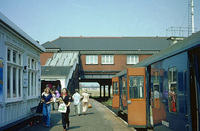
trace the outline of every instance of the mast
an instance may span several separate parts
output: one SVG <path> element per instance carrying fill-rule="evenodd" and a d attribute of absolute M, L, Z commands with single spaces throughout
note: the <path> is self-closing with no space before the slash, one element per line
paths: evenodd
<path fill-rule="evenodd" d="M 188 36 L 192 35 L 194 32 L 194 9 L 193 0 L 188 0 Z"/>
<path fill-rule="evenodd" d="M 194 33 L 194 11 L 193 0 L 191 0 L 191 17 L 192 29 L 192 33 Z"/>

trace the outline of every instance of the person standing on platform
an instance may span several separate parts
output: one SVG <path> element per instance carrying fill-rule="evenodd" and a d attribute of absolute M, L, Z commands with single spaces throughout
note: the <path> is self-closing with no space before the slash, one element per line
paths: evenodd
<path fill-rule="evenodd" d="M 59 83 L 57 86 L 58 93 L 59 92 L 61 95 L 61 87 Z"/>
<path fill-rule="evenodd" d="M 82 102 L 83 110 L 82 111 L 85 116 L 88 108 L 89 98 L 89 93 L 88 95 L 87 90 L 86 88 L 82 94 L 82 98 L 83 98 Z"/>
<path fill-rule="evenodd" d="M 56 90 L 56 86 L 54 84 L 51 90 L 51 92 L 53 99 L 52 105 L 52 109 L 55 110 L 55 106 L 56 98 L 55 92 Z"/>
<path fill-rule="evenodd" d="M 41 101 L 43 102 L 43 110 L 42 110 L 44 122 L 45 123 L 44 126 L 49 128 L 50 126 L 50 120 L 51 106 L 51 102 L 53 102 L 52 96 L 50 92 L 50 88 L 48 87 L 47 86 L 44 90 L 44 93 L 43 93 Z"/>
<path fill-rule="evenodd" d="M 69 108 L 70 104 L 70 97 L 68 89 L 64 88 L 63 87 L 62 92 L 61 97 L 60 97 L 65 104 L 67 108 L 67 109 L 66 113 L 62 113 L 62 123 L 64 131 L 66 131 L 66 123 L 68 128 L 69 128 L 70 121 L 69 120 L 70 106 Z"/>
<path fill-rule="evenodd" d="M 56 88 L 55 93 L 55 94 L 57 101 L 60 97 L 60 93 Z M 57 106 L 59 106 L 59 102 L 56 103 L 58 103 Z"/>
<path fill-rule="evenodd" d="M 74 101 L 74 106 L 75 110 L 74 113 L 75 115 L 79 115 L 80 117 L 80 107 L 81 103 L 80 102 L 81 96 L 78 92 L 78 89 L 75 89 L 76 93 L 72 96 L 72 98 Z"/>

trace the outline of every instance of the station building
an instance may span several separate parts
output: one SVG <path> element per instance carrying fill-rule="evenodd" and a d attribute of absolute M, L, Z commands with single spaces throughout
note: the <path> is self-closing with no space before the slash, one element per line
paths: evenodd
<path fill-rule="evenodd" d="M 123 70 L 132 65 L 136 64 L 154 54 L 159 52 L 164 49 L 170 46 L 170 41 L 167 40 L 167 37 L 83 37 L 60 37 L 50 42 L 49 41 L 41 45 L 46 48 L 46 52 L 41 55 L 42 74 L 41 77 L 44 83 L 60 81 L 62 87 L 68 87 L 73 94 L 75 88 L 79 88 L 79 82 L 98 82 L 100 85 L 100 96 L 102 96 L 102 89 L 105 97 L 105 86 L 108 86 L 108 97 L 110 97 L 110 88 L 112 84 L 111 80 L 113 76 Z M 64 71 L 65 76 L 62 77 L 67 79 L 61 81 L 61 76 L 57 76 L 56 71 L 60 72 Z M 66 72 L 66 68 L 69 68 L 70 71 Z M 48 73 L 51 70 L 55 72 Z"/>
<path fill-rule="evenodd" d="M 44 52 L 45 48 L 43 47 L 34 40 L 5 16 L 0 12 L 0 130 L 3 130 L 23 121 L 27 119 L 33 115 L 32 109 L 37 106 L 40 100 L 41 84 L 40 78 L 41 74 L 40 54 Z"/>

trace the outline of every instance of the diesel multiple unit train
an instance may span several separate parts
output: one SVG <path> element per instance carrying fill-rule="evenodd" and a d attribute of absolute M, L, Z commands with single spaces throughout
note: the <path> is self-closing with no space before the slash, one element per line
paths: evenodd
<path fill-rule="evenodd" d="M 200 71 L 200 32 L 198 32 L 176 44 L 172 45 L 168 48 L 144 60 L 138 64 L 134 65 L 127 69 L 117 74 L 112 78 L 113 96 L 113 108 L 119 109 L 123 113 L 127 114 L 127 121 L 129 125 L 138 128 L 152 128 L 155 130 L 180 130 L 182 131 L 187 130 L 191 131 L 200 130 Z"/>

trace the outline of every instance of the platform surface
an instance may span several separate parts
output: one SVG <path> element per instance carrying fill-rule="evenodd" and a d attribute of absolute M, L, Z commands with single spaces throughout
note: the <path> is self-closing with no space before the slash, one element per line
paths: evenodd
<path fill-rule="evenodd" d="M 90 100 L 90 101 L 93 107 L 89 109 L 88 110 L 87 115 L 82 115 L 80 116 L 74 115 L 74 108 L 73 103 L 71 103 L 70 108 L 70 118 L 69 116 L 70 122 L 70 126 L 68 130 L 73 131 L 123 131 L 134 131 L 134 128 L 128 127 L 126 123 L 120 118 L 115 114 L 111 112 L 108 108 L 103 105 L 95 100 L 91 99 Z M 32 126 L 28 126 L 20 130 L 23 131 L 50 131 L 48 130 L 55 131 L 63 131 L 61 117 L 61 113 L 56 110 L 55 110 L 51 112 L 51 124 L 50 128 L 47 128 L 43 126 L 45 124 L 42 122 L 40 123 Z"/>

